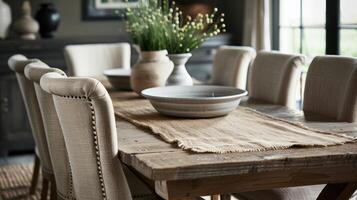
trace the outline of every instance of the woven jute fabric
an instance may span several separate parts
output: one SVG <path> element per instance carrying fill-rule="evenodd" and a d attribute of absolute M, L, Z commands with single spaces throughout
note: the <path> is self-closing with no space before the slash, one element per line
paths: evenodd
<path fill-rule="evenodd" d="M 33 164 L 26 164 L 22 165 L 12 165 L 0 167 L 0 200 L 39 200 L 40 198 L 40 194 L 41 188 L 40 190 L 41 183 L 37 183 L 38 187 L 34 195 L 29 195 L 29 189 L 31 181 L 33 169 Z M 39 177 L 39 182 L 41 179 Z"/>
<path fill-rule="evenodd" d="M 151 105 L 149 101 L 127 93 L 123 94 L 112 94 L 113 103 L 116 116 L 126 120 L 139 127 L 150 129 L 152 133 L 159 135 L 165 141 L 169 143 L 176 143 L 179 147 L 196 152 L 208 152 L 219 153 L 240 152 L 259 151 L 279 149 L 284 149 L 294 147 L 320 147 L 341 144 L 354 141 L 354 138 L 333 133 L 325 132 L 309 129 L 301 125 L 275 118 L 248 108 L 240 107 L 228 115 L 223 117 L 204 119 L 188 119 L 169 117 L 159 114 Z"/>

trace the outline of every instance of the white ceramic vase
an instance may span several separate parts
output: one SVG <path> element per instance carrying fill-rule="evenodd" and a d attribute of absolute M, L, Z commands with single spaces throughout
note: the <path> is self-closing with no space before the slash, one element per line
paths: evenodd
<path fill-rule="evenodd" d="M 140 52 L 140 56 L 139 60 L 132 69 L 131 74 L 131 87 L 137 94 L 141 95 L 141 91 L 148 88 L 154 87 L 165 86 L 166 81 L 168 77 L 172 71 L 174 66 L 173 64 L 167 56 L 167 50 L 163 50 L 161 51 L 144 51 Z"/>
<path fill-rule="evenodd" d="M 2 0 L 0 0 L 0 39 L 2 39 L 6 38 L 7 34 L 8 34 L 8 30 L 10 26 L 11 22 L 11 11 L 9 6 Z"/>
<path fill-rule="evenodd" d="M 185 65 L 188 60 L 192 55 L 191 53 L 186 53 L 182 54 L 173 54 L 167 55 L 174 64 L 174 68 L 171 74 L 167 80 L 166 83 L 166 85 L 186 85 L 191 86 L 193 85 L 193 81 L 191 77 L 187 71 Z"/>

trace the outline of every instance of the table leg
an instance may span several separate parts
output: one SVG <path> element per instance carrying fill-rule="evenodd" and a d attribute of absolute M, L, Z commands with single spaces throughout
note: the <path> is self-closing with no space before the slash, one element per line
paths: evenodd
<path fill-rule="evenodd" d="M 222 194 L 224 195 L 220 195 L 220 197 L 221 199 L 219 200 L 231 200 L 231 195 L 229 194 Z"/>
<path fill-rule="evenodd" d="M 219 195 L 211 195 L 211 200 L 231 200 L 231 195 L 227 194 L 223 194 Z"/>
<path fill-rule="evenodd" d="M 220 200 L 219 195 L 211 195 L 210 199 L 211 197 L 211 200 L 219 200 L 219 198 Z"/>
<path fill-rule="evenodd" d="M 357 182 L 352 182 L 354 183 L 347 183 L 331 184 L 327 184 L 318 197 L 317 200 L 348 200 L 356 190 L 357 188 Z"/>

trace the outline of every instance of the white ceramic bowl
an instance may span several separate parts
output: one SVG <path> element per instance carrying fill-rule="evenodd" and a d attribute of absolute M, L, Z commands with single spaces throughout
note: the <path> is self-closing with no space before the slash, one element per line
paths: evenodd
<path fill-rule="evenodd" d="M 131 87 L 130 80 L 131 70 L 129 69 L 107 69 L 109 70 L 105 70 L 103 74 L 107 77 L 112 86 L 116 89 L 121 90 L 132 90 Z"/>
<path fill-rule="evenodd" d="M 172 116 L 190 118 L 205 118 L 216 117 L 226 115 L 236 109 L 238 106 L 242 97 L 247 95 L 247 91 L 232 87 L 216 86 L 206 86 L 202 85 L 200 86 L 171 86 L 150 88 L 142 91 L 142 95 L 148 99 L 156 110 L 162 114 Z"/>

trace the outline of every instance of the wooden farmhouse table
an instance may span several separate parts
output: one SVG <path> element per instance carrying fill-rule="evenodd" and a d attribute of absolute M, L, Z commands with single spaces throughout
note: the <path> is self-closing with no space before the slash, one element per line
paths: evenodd
<path fill-rule="evenodd" d="M 170 144 L 146 130 L 138 128 L 130 123 L 117 117 L 117 126 L 119 145 L 119 159 L 132 170 L 150 182 L 158 195 L 167 200 L 190 200 L 200 196 L 223 194 L 228 194 L 274 188 L 320 184 L 327 184 L 317 199 L 349 199 L 357 187 L 357 143 L 352 143 L 328 147 L 300 148 L 293 148 L 282 150 L 273 150 L 257 152 L 233 153 L 218 154 L 214 153 L 196 153 L 181 149 L 174 144 Z M 281 106 L 249 101 L 244 101 L 240 105 L 253 108 L 261 112 L 280 118 L 296 122 L 300 122 L 309 127 L 326 131 L 330 131 L 353 136 L 357 136 L 357 123 L 332 122 L 319 116 L 307 115 L 300 111 Z"/>

